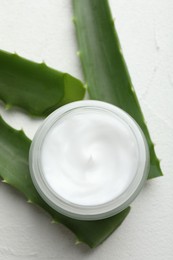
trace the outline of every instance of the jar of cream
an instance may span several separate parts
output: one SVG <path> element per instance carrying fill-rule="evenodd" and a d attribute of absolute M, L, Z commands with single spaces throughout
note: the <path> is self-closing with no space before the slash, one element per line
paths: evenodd
<path fill-rule="evenodd" d="M 38 130 L 33 140 L 30 151 L 29 162 L 32 180 L 41 197 L 53 208 L 59 212 L 72 218 L 83 220 L 94 220 L 106 218 L 118 213 L 124 209 L 135 199 L 142 187 L 148 175 L 149 163 L 149 154 L 147 144 L 144 136 L 138 124 L 125 112 L 119 108 L 107 103 L 98 101 L 88 100 L 71 103 L 56 110 L 49 116 L 46 119 Z"/>

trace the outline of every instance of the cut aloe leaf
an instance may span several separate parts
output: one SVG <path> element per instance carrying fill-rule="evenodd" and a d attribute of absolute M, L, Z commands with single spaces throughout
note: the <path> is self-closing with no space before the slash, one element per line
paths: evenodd
<path fill-rule="evenodd" d="M 111 15 L 107 0 L 87 0 L 83 1 L 79 0 L 73 0 L 74 16 L 74 21 L 76 28 L 79 50 L 79 55 L 82 63 L 84 75 L 85 77 L 91 99 L 99 100 L 111 103 L 121 108 L 131 115 L 138 123 L 143 131 L 147 140 L 150 152 L 150 165 L 149 178 L 157 177 L 162 175 L 159 162 L 154 151 L 154 146 L 151 140 L 143 115 L 136 95 L 125 63 L 117 34 L 114 27 L 114 22 Z"/>
<path fill-rule="evenodd" d="M 29 170 L 28 162 L 29 150 L 31 142 L 25 135 L 23 131 L 18 131 L 12 128 L 4 122 L 2 118 L 0 118 L 0 176 L 4 182 L 14 187 L 24 194 L 28 201 L 28 202 L 36 204 L 42 208 L 49 213 L 52 217 L 54 222 L 59 222 L 63 224 L 71 230 L 77 237 L 77 241 L 83 242 L 87 244 L 91 247 L 96 247 L 106 239 L 122 222 L 129 212 L 130 208 L 128 208 L 122 212 L 112 217 L 103 220 L 93 221 L 83 221 L 75 220 L 58 213 L 46 204 L 39 195 L 36 190 L 32 182 Z"/>
<path fill-rule="evenodd" d="M 41 63 L 41 64 L 30 61 L 18 56 L 17 54 L 13 54 L 0 50 L 0 99 L 5 103 L 7 107 L 17 106 L 23 109 L 30 114 L 36 116 L 45 116 L 60 106 L 70 102 L 79 100 L 83 99 L 85 93 L 85 89 L 81 81 L 77 79 L 66 73 L 60 72 L 48 67 L 45 63 Z"/>

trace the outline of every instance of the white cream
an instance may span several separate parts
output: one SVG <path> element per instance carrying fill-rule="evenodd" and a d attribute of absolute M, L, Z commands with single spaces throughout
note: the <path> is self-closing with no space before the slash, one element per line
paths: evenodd
<path fill-rule="evenodd" d="M 41 147 L 40 156 L 40 163 L 42 170 L 42 174 L 47 184 L 55 195 L 64 199 L 71 203 L 87 206 L 94 206 L 103 204 L 113 200 L 123 194 L 128 188 L 135 176 L 137 170 L 139 158 L 138 149 L 136 138 L 129 125 L 115 114 L 109 111 L 102 109 L 98 109 L 94 107 L 74 109 L 64 115 L 54 123 L 45 136 Z"/>

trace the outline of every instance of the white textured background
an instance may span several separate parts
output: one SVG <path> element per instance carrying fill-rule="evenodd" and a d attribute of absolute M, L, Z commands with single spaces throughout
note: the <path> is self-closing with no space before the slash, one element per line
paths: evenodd
<path fill-rule="evenodd" d="M 26 203 L 24 198 L 17 192 L 9 186 L 0 183 L 0 260 L 55 260 L 87 260 L 113 260 L 169 260 L 173 260 L 173 0 L 111 0 L 110 4 L 121 42 L 126 61 L 146 119 L 153 140 L 156 145 L 157 156 L 162 159 L 161 164 L 165 176 L 149 181 L 133 204 L 131 212 L 119 229 L 97 249 L 91 250 L 85 245 L 74 246 L 75 238 L 71 232 L 61 225 L 50 225 L 50 218 L 39 209 Z M 37 61 L 44 60 L 49 65 L 59 70 L 68 72 L 82 79 L 81 67 L 76 54 L 77 49 L 73 25 L 71 21 L 72 13 L 71 0 L 0 0 L 0 49 L 14 51 L 27 58 Z M 7 122 L 18 129 L 23 128 L 31 139 L 42 120 L 31 120 L 23 114 L 15 111 L 9 113 L 0 106 L 0 111 Z"/>

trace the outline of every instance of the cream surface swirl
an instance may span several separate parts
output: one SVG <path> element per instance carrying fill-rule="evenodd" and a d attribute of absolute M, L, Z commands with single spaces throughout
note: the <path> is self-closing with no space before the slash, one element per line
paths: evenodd
<path fill-rule="evenodd" d="M 106 203 L 118 197 L 126 191 L 136 174 L 138 162 L 138 146 L 134 135 L 130 127 L 122 120 L 112 113 L 103 109 L 89 108 L 82 109 L 73 109 L 56 122 L 47 133 L 42 144 L 41 155 L 41 162 L 43 174 L 45 181 L 51 190 L 58 196 L 72 203 L 85 206 L 94 206 Z"/>

